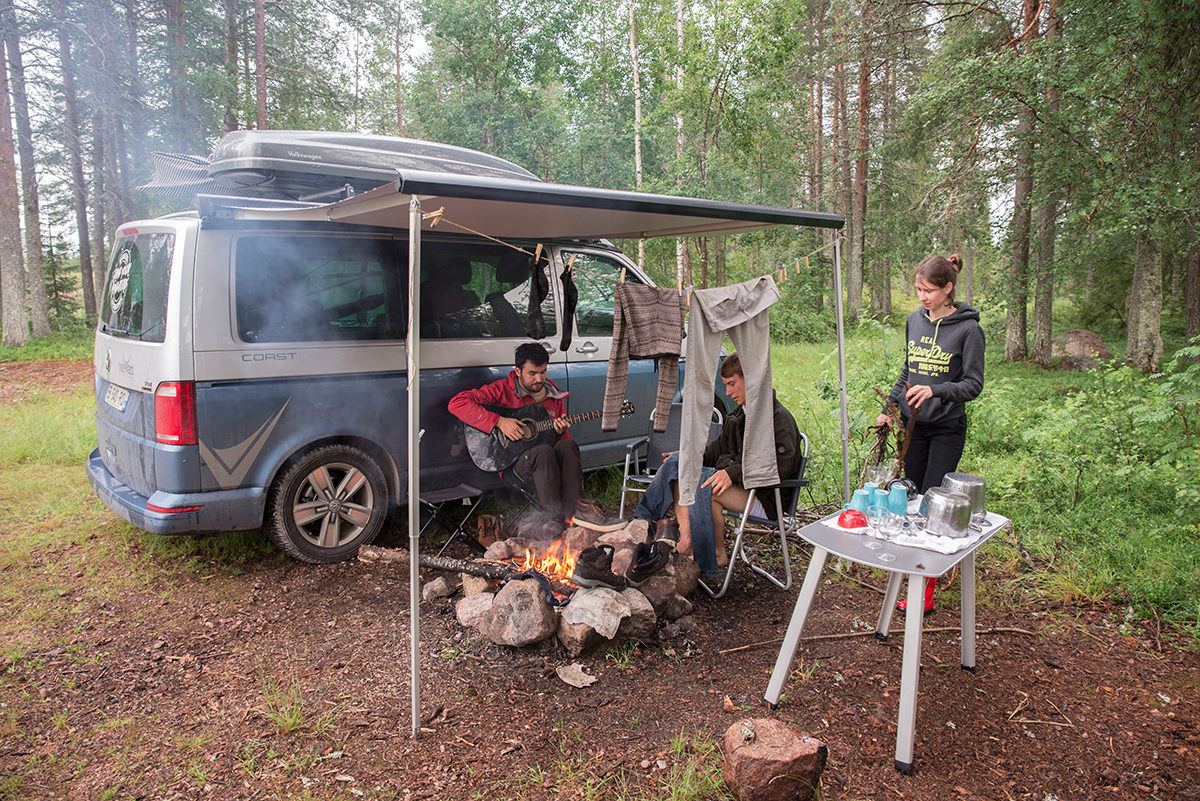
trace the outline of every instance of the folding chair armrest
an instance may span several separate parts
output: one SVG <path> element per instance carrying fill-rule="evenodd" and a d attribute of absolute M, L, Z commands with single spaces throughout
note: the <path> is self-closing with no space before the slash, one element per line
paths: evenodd
<path fill-rule="evenodd" d="M 783 489 L 804 487 L 809 485 L 810 481 L 804 477 L 799 479 L 788 479 L 782 480 L 772 488 L 777 487 Z"/>
<path fill-rule="evenodd" d="M 632 455 L 643 447 L 648 446 L 649 438 L 648 436 L 643 436 L 629 442 L 626 446 L 626 455 Z"/>

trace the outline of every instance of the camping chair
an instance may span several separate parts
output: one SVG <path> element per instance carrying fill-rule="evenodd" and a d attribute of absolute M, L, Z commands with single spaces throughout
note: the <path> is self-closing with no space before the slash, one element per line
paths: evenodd
<path fill-rule="evenodd" d="M 419 497 L 420 507 L 428 513 L 428 518 L 420 529 L 419 536 L 423 536 L 428 528 L 435 523 L 451 535 L 436 554 L 440 557 L 454 540 L 460 537 L 474 550 L 480 553 L 484 550 L 475 537 L 465 531 L 466 526 L 477 510 L 483 498 L 482 490 L 467 484 L 459 484 L 450 488 L 422 492 Z M 456 523 L 447 515 L 447 505 L 461 501 L 468 509 L 462 520 Z"/>
<path fill-rule="evenodd" d="M 742 512 L 727 510 L 723 514 L 738 521 L 735 538 L 723 579 L 716 591 L 701 579 L 699 584 L 712 598 L 720 598 L 729 586 L 735 564 L 740 557 L 752 570 L 783 590 L 790 589 L 792 579 L 787 537 L 799 527 L 797 508 L 801 488 L 808 486 L 809 482 L 805 477 L 808 458 L 808 437 L 801 431 L 802 453 L 799 468 L 794 477 L 788 478 L 773 486 L 750 490 L 746 506 Z M 781 579 L 754 563 L 745 551 L 744 537 L 748 522 L 754 531 L 760 531 L 778 536 L 783 558 L 783 575 Z M 758 492 L 772 492 L 775 498 L 776 518 L 772 519 L 750 514 Z M 791 491 L 786 506 L 783 500 L 783 494 Z"/>
<path fill-rule="evenodd" d="M 629 443 L 626 450 L 619 516 L 624 519 L 627 493 L 643 494 L 651 483 L 662 461 L 661 454 L 677 451 L 680 443 L 683 405 L 679 399 L 669 406 L 667 429 L 663 432 L 654 432 L 654 414 L 651 412 L 648 434 Z M 714 406 L 708 441 L 712 441 L 720 432 L 723 424 L 723 418 L 718 408 Z"/>

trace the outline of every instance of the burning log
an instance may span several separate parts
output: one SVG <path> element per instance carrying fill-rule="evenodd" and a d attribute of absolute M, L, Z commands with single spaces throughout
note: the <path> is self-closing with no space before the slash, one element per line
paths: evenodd
<path fill-rule="evenodd" d="M 470 561 L 424 554 L 418 554 L 418 563 L 420 567 L 435 570 L 468 574 L 500 581 L 510 579 L 524 572 L 499 562 L 478 560 Z M 369 545 L 360 546 L 358 556 L 359 560 L 365 562 L 382 562 L 407 564 L 409 560 L 409 551 L 405 549 L 385 548 Z M 554 592 L 560 595 L 569 595 L 575 591 L 576 587 L 550 579 L 550 584 Z"/>

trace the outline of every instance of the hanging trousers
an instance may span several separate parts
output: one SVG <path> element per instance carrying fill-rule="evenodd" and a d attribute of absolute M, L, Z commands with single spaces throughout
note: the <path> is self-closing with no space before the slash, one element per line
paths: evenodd
<path fill-rule="evenodd" d="M 725 287 L 692 291 L 690 321 L 687 340 L 683 414 L 680 451 L 680 505 L 694 505 L 711 420 L 712 398 L 717 363 L 724 336 L 727 332 L 740 356 L 746 386 L 746 426 L 743 444 L 743 486 L 748 489 L 774 485 L 779 482 L 775 448 L 768 309 L 780 296 L 772 276 L 761 277 Z"/>

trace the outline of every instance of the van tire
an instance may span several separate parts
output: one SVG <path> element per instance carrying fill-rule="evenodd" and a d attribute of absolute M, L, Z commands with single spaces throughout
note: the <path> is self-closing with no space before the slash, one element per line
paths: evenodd
<path fill-rule="evenodd" d="M 274 484 L 269 497 L 270 537 L 283 552 L 299 561 L 316 564 L 339 562 L 354 557 L 360 546 L 371 543 L 382 529 L 388 510 L 387 484 L 382 471 L 373 459 L 360 449 L 345 445 L 330 445 L 313 449 L 291 464 Z"/>

